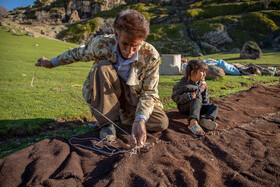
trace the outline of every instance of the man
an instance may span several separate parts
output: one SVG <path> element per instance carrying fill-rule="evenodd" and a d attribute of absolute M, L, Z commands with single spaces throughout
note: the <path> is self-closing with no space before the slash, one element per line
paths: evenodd
<path fill-rule="evenodd" d="M 91 108 L 93 107 L 98 110 L 112 121 L 116 121 L 120 118 L 122 124 L 128 125 L 132 125 L 131 140 L 133 144 L 141 147 L 145 144 L 146 138 L 146 129 L 153 131 L 160 131 L 165 130 L 168 126 L 168 119 L 162 108 L 162 104 L 158 95 L 159 67 L 159 54 L 153 46 L 144 41 L 147 37 L 149 33 L 149 23 L 142 14 L 134 10 L 128 9 L 121 12 L 116 16 L 113 27 L 114 29 L 114 35 L 95 37 L 84 46 L 69 50 L 54 58 L 50 61 L 42 56 L 35 65 L 50 68 L 60 65 L 64 65 L 79 61 L 93 61 L 95 62 L 85 82 L 83 89 L 83 95 L 90 107 L 93 114 L 101 126 L 100 139 L 106 138 L 110 140 L 114 140 L 116 136 L 116 131 L 114 125 L 110 123 L 101 115 Z"/>

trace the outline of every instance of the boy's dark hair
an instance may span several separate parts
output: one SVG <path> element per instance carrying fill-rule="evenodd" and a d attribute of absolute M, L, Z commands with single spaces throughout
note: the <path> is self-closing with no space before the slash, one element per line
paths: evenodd
<path fill-rule="evenodd" d="M 116 17 L 113 26 L 114 30 L 120 35 L 122 30 L 128 34 L 133 38 L 139 39 L 140 38 L 145 40 L 147 37 L 150 31 L 149 23 L 147 19 L 140 13 L 134 10 L 130 9 L 128 9 L 121 11 Z"/>
<path fill-rule="evenodd" d="M 188 61 L 188 63 L 185 70 L 185 78 L 188 83 L 191 79 L 191 71 L 197 72 L 200 69 L 202 69 L 206 71 L 208 70 L 208 65 L 201 60 L 199 59 L 195 59 Z"/>

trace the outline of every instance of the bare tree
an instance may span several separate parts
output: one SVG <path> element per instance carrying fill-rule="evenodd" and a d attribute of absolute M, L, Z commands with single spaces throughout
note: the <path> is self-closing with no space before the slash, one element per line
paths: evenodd
<path fill-rule="evenodd" d="M 0 19 L 6 16 L 8 12 L 8 10 L 5 6 L 1 5 L 0 6 Z"/>

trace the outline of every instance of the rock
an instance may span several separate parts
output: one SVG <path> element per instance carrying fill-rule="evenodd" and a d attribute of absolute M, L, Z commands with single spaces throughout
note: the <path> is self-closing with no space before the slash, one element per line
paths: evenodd
<path fill-rule="evenodd" d="M 244 44 L 240 54 L 240 58 L 243 59 L 261 59 L 262 57 L 262 52 L 260 48 L 256 42 L 252 41 L 249 41 Z"/>
<path fill-rule="evenodd" d="M 44 32 L 46 31 L 42 30 L 39 32 L 44 35 L 46 33 Z"/>
<path fill-rule="evenodd" d="M 29 31 L 25 34 L 28 36 L 34 37 L 35 35 L 31 32 Z"/>
<path fill-rule="evenodd" d="M 7 24 L 1 21 L 0 22 L 0 26 L 5 26 L 3 27 L 7 26 Z"/>
<path fill-rule="evenodd" d="M 9 32 L 11 32 L 13 34 L 17 34 L 15 30 L 14 29 L 10 29 Z"/>
<path fill-rule="evenodd" d="M 229 36 L 225 27 L 221 26 L 219 26 L 217 30 L 206 33 L 201 37 L 202 41 L 206 42 L 217 47 L 219 45 L 225 44 L 228 43 L 232 43 L 233 41 Z"/>
<path fill-rule="evenodd" d="M 220 50 L 216 48 L 216 47 L 210 44 L 205 42 L 201 42 L 201 45 L 206 53 L 206 54 L 210 54 L 219 53 L 220 51 Z"/>
<path fill-rule="evenodd" d="M 74 13 L 73 11 L 68 22 L 70 23 L 74 23 L 81 20 L 80 19 L 77 9 L 76 11 L 75 9 Z"/>
<path fill-rule="evenodd" d="M 55 24 L 58 25 L 62 24 L 62 21 L 61 20 L 57 20 L 56 19 Z"/>
<path fill-rule="evenodd" d="M 112 34 L 114 33 L 113 28 L 113 24 L 114 20 L 113 18 L 109 18 L 105 20 L 102 20 L 100 17 L 99 21 L 100 23 L 99 29 L 94 33 L 95 37 L 97 35 Z"/>
<path fill-rule="evenodd" d="M 206 77 L 204 78 L 209 79 L 220 79 L 224 77 L 225 76 L 225 72 L 220 68 L 214 65 L 209 65 L 208 68 L 208 72 L 207 70 Z"/>
<path fill-rule="evenodd" d="M 9 32 L 11 32 L 13 35 L 18 36 L 23 36 L 23 34 L 21 33 L 16 32 L 14 29 L 10 29 Z"/>

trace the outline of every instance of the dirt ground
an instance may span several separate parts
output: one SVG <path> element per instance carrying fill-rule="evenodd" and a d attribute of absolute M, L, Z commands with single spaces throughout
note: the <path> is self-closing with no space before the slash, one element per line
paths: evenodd
<path fill-rule="evenodd" d="M 92 143 L 97 141 L 88 139 L 78 140 L 72 139 L 71 144 L 80 144 L 80 146 L 71 146 L 68 141 L 59 137 L 44 140 L 0 160 L 0 186 L 6 187 L 19 186 L 280 186 L 280 85 L 275 86 L 258 86 L 224 99 L 213 99 L 212 102 L 218 104 L 219 112 L 217 121 L 219 125 L 216 131 L 209 132 L 203 137 L 198 137 L 190 133 L 186 127 L 188 121 L 186 116 L 179 113 L 177 109 L 166 110 L 170 120 L 169 128 L 163 132 L 149 133 L 147 142 L 151 145 L 137 154 L 124 153 L 111 156 L 106 156 L 85 146 L 93 147 Z M 117 142 L 113 145 L 123 150 L 129 150 L 129 137 L 123 133 L 118 132 Z M 87 138 L 98 137 L 98 131 L 93 131 L 78 138 Z M 130 128 L 124 127 L 129 133 Z"/>

